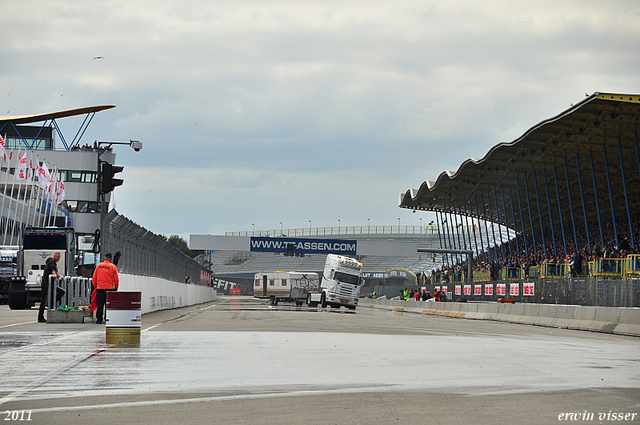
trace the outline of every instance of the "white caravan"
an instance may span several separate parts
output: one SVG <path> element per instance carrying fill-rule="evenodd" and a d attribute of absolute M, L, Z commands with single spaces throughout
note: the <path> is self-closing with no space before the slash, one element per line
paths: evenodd
<path fill-rule="evenodd" d="M 318 273 L 312 272 L 287 272 L 279 271 L 277 272 L 267 272 L 255 274 L 254 281 L 254 297 L 259 298 L 269 298 L 272 305 L 277 305 L 278 301 L 295 302 L 297 306 L 301 306 L 308 298 L 308 294 L 312 291 L 317 291 L 319 284 Z"/>

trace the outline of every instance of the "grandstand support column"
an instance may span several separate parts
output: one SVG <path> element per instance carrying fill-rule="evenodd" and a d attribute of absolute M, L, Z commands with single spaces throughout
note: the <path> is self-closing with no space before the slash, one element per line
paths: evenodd
<path fill-rule="evenodd" d="M 539 194 L 537 180 L 537 175 L 535 170 L 533 170 L 534 184 L 536 196 L 538 212 L 539 214 L 540 227 L 543 249 L 543 256 L 547 256 L 546 247 L 545 235 L 544 233 L 542 216 L 541 211 Z"/>
<path fill-rule="evenodd" d="M 534 255 L 537 255 L 537 250 L 535 238 L 535 231 L 533 225 L 533 221 L 531 209 L 531 205 L 528 187 L 527 176 L 526 171 L 524 174 L 525 192 L 526 196 L 528 213 L 529 217 L 530 227 L 532 238 L 532 243 L 533 247 Z M 517 185 L 517 189 L 519 192 L 519 186 L 518 181 L 516 181 Z"/>
<path fill-rule="evenodd" d="M 494 202 L 496 210 L 496 222 L 498 223 L 498 227 L 500 240 L 500 245 L 503 261 L 505 258 L 504 245 L 502 233 L 501 229 L 502 227 L 500 220 L 499 207 L 498 208 L 497 193 L 495 183 L 493 185 L 494 198 Z"/>
<path fill-rule="evenodd" d="M 481 203 L 483 206 L 483 216 L 485 227 L 485 234 L 487 238 L 487 251 L 489 255 L 489 261 L 490 261 L 494 260 L 491 254 L 491 250 L 490 239 L 487 227 L 488 222 L 486 216 L 486 212 L 483 195 L 482 194 L 480 195 L 481 199 Z M 497 260 L 497 254 L 494 250 L 495 259 Z M 495 243 L 495 239 L 494 237 L 494 241 Z"/>
<path fill-rule="evenodd" d="M 551 228 L 552 241 L 554 254 L 557 258 L 557 253 L 555 235 L 554 227 L 553 222 L 553 218 L 551 209 L 550 194 L 549 196 L 548 182 L 546 174 L 546 169 L 543 169 L 543 175 L 545 186 L 546 195 L 548 208 L 549 212 L 549 216 Z"/>
<path fill-rule="evenodd" d="M 467 219 L 469 215 L 471 216 L 473 233 L 475 252 L 476 257 L 478 257 L 480 252 L 478 248 L 477 238 L 476 236 L 475 225 L 473 225 L 473 219 L 474 215 L 473 214 L 470 196 L 469 197 L 469 203 L 468 201 L 469 206 L 469 210 L 467 210 L 467 204 L 465 199 L 465 210 L 467 213 Z"/>
<path fill-rule="evenodd" d="M 580 252 L 580 248 L 578 244 L 574 213 L 573 208 L 572 202 L 570 185 L 569 180 L 567 163 L 566 156 L 563 159 L 567 190 L 567 195 L 569 203 L 569 208 L 571 216 L 571 220 L 573 229 L 575 248 L 575 252 L 578 253 Z"/>
<path fill-rule="evenodd" d="M 447 237 L 446 241 L 449 244 L 445 243 L 445 248 L 451 249 L 455 249 L 455 245 L 456 244 L 452 243 L 452 239 L 455 242 L 454 238 L 452 234 L 452 222 L 450 214 L 448 212 L 448 205 L 446 205 L 445 208 L 445 229 Z M 455 258 L 456 257 L 452 257 L 452 265 L 453 263 L 453 258 Z"/>
<path fill-rule="evenodd" d="M 479 252 L 482 252 L 485 258 L 484 258 L 486 261 L 486 257 L 482 235 L 482 227 L 480 224 L 480 212 L 478 206 L 477 196 L 475 196 L 476 212 L 478 223 L 478 228 L 480 237 L 481 251 Z"/>
<path fill-rule="evenodd" d="M 630 212 L 630 208 L 625 177 L 623 161 L 623 156 L 620 136 L 618 136 L 618 147 L 620 162 L 620 167 L 622 180 L 625 199 L 626 205 L 627 215 L 629 226 L 629 231 L 631 239 L 632 246 L 635 250 L 635 240 L 633 232 L 633 228 L 632 219 Z"/>
<path fill-rule="evenodd" d="M 457 237 L 457 249 L 461 249 L 463 247 L 462 242 L 464 240 L 461 236 L 460 227 L 458 221 L 458 213 L 457 213 L 455 205 L 451 206 L 450 207 L 450 211 L 452 211 L 454 223 L 455 223 L 455 237 Z M 463 261 L 461 257 L 458 257 L 459 261 Z"/>
<path fill-rule="evenodd" d="M 463 198 L 462 200 L 464 207 L 463 215 L 464 215 L 467 232 L 469 244 L 469 249 L 474 251 L 475 252 L 477 257 L 476 249 L 474 249 L 478 247 L 474 243 L 474 248 L 472 248 L 471 235 L 471 229 L 472 229 L 469 225 L 469 219 L 468 221 L 469 215 L 468 217 L 469 212 L 467 211 L 466 198 Z M 462 211 L 462 207 L 460 207 L 461 213 Z M 475 239 L 475 231 L 473 235 Z"/>
<path fill-rule="evenodd" d="M 422 248 L 418 248 L 417 251 L 419 253 L 448 253 L 460 255 L 467 255 L 467 283 L 473 283 L 473 270 L 472 266 L 473 260 L 473 252 L 470 250 L 454 250 L 444 249 Z"/>
<path fill-rule="evenodd" d="M 584 218 L 585 227 L 585 231 L 587 239 L 587 245 L 590 253 L 592 252 L 590 240 L 590 237 L 588 223 L 586 205 L 585 207 L 584 193 L 581 174 L 580 168 L 579 157 L 577 152 L 576 155 L 576 161 L 578 177 L 579 184 Z"/>
<path fill-rule="evenodd" d="M 509 251 L 509 255 L 513 258 L 512 245 L 511 239 L 509 236 L 509 230 L 507 215 L 506 205 L 504 195 L 504 190 L 502 182 L 500 185 L 501 191 L 502 203 L 503 207 L 504 219 L 507 235 Z"/>
<path fill-rule="evenodd" d="M 592 177 L 593 181 L 594 191 L 596 210 L 598 221 L 600 236 L 600 245 L 601 249 L 604 249 L 604 240 L 600 212 L 597 191 L 596 176 L 593 164 L 593 156 L 591 150 L 589 150 L 589 155 Z"/>
<path fill-rule="evenodd" d="M 496 245 L 495 228 L 495 224 L 493 220 L 491 206 L 490 192 L 487 190 L 488 201 L 487 203 L 489 211 L 489 218 L 490 218 L 492 234 L 495 252 L 494 251 L 496 260 L 498 260 L 498 251 Z M 504 256 L 503 254 L 503 258 L 504 260 Z"/>
<path fill-rule="evenodd" d="M 518 198 L 518 203 L 521 222 L 523 235 L 522 234 L 523 243 L 524 241 L 525 254 L 528 255 L 528 248 L 526 230 L 526 226 L 524 220 L 522 207 L 521 203 L 519 185 L 517 177 L 516 178 L 516 190 L 517 190 L 516 194 Z M 509 187 L 510 197 L 512 193 L 511 185 L 509 183 Z"/>
<path fill-rule="evenodd" d="M 611 186 L 609 170 L 607 156 L 606 151 L 606 147 L 604 144 L 602 145 L 603 151 L 604 161 L 606 178 L 608 187 L 610 202 L 612 217 L 613 228 L 615 236 L 616 244 L 616 250 L 619 246 L 619 240 L 617 231 L 616 220 L 615 216 L 614 203 Z"/>
<path fill-rule="evenodd" d="M 559 190 L 556 166 L 554 161 L 553 168 L 554 174 L 554 178 L 556 189 L 557 200 L 559 212 L 560 225 L 562 234 L 563 242 L 564 246 L 565 256 L 570 254 L 567 248 L 566 237 L 564 228 L 564 224 L 561 204 Z"/>
<path fill-rule="evenodd" d="M 511 207 L 512 219 L 514 227 L 515 236 L 516 252 L 516 256 L 519 256 L 520 252 L 519 247 L 517 232 L 517 225 L 515 215 L 515 211 L 513 201 L 513 197 L 511 187 L 511 183 L 509 183 L 508 187 L 509 191 L 509 195 Z"/>
<path fill-rule="evenodd" d="M 441 228 L 440 230 L 441 219 L 438 214 L 438 211 L 435 211 L 436 217 L 436 223 L 438 227 L 438 236 L 441 250 L 443 248 L 442 235 Z M 445 264 L 447 259 L 445 255 L 443 262 Z"/>
<path fill-rule="evenodd" d="M 638 142 L 637 132 L 635 130 L 634 133 L 634 139 L 636 151 L 636 156 L 638 167 L 639 175 L 640 173 L 640 150 Z M 635 245 L 633 246 L 634 250 L 636 248 Z"/>
<path fill-rule="evenodd" d="M 467 247 L 468 228 L 468 224 L 466 228 L 467 229 L 467 233 L 465 237 L 465 235 L 463 219 L 464 216 L 461 205 L 458 205 L 458 215 L 460 218 L 460 227 L 462 230 L 462 243 L 463 241 L 462 247 L 466 250 L 471 250 L 471 243 L 469 239 L 469 247 Z"/>

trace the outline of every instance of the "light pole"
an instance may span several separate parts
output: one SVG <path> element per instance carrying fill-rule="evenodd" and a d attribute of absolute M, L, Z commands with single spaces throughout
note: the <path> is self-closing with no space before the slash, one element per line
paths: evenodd
<path fill-rule="evenodd" d="M 419 218 L 420 224 L 420 234 L 422 234 L 422 228 L 423 230 L 422 225 L 422 217 Z"/>
<path fill-rule="evenodd" d="M 370 218 L 367 219 L 368 223 L 368 234 L 370 234 Z"/>
<path fill-rule="evenodd" d="M 255 225 L 253 222 L 252 225 L 253 234 L 255 237 Z"/>
<path fill-rule="evenodd" d="M 397 218 L 398 222 L 398 233 L 400 233 L 400 217 Z"/>
<path fill-rule="evenodd" d="M 338 234 L 340 234 L 340 221 L 342 220 L 338 219 Z"/>
<path fill-rule="evenodd" d="M 281 236 L 283 236 L 283 223 L 284 222 L 280 221 L 281 231 Z"/>
<path fill-rule="evenodd" d="M 104 219 L 106 215 L 106 211 L 107 207 L 106 202 L 106 193 L 102 193 L 102 164 L 101 157 L 107 150 L 111 151 L 111 145 L 129 145 L 135 152 L 139 152 L 143 146 L 142 142 L 131 140 L 129 142 L 111 141 L 96 141 L 95 142 L 98 149 L 97 162 L 97 200 L 100 204 L 100 220 L 99 227 L 101 239 L 104 235 Z M 98 258 L 102 258 L 102 241 L 100 244 L 96 244 L 96 248 L 100 246 L 100 250 L 96 254 L 100 253 Z M 102 148 L 100 147 L 106 144 L 106 147 Z"/>
<path fill-rule="evenodd" d="M 310 236 L 312 232 L 311 228 L 312 230 L 312 222 L 313 221 L 309 220 L 309 227 L 310 231 L 309 234 Z"/>

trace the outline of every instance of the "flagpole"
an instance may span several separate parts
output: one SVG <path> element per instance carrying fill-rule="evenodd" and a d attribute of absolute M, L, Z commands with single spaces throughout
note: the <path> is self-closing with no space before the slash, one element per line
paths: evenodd
<path fill-rule="evenodd" d="M 6 219 L 5 227 L 4 225 L 3 228 L 4 233 L 3 240 L 3 245 L 7 244 L 6 242 L 10 225 L 11 216 L 10 212 L 12 203 L 12 199 L 13 183 L 11 189 L 9 196 L 10 198 L 8 204 L 8 210 L 6 214 L 4 214 L 4 208 L 6 196 L 6 189 L 8 185 L 9 181 L 11 160 L 13 151 L 11 151 L 7 164 L 5 184 L 3 193 L 5 196 L 3 199 L 3 203 L 2 207 L 3 213 Z"/>
<path fill-rule="evenodd" d="M 50 226 L 55 225 L 55 220 L 57 217 L 57 197 L 55 193 L 56 191 L 57 193 L 58 175 L 57 164 L 54 164 L 54 170 L 53 177 L 49 193 L 50 193 L 52 209 L 56 209 L 50 215 Z M 55 213 L 55 216 L 52 214 Z M 54 183 L 55 180 L 55 185 Z"/>
<path fill-rule="evenodd" d="M 26 183 L 25 181 L 25 186 L 21 216 L 24 224 L 25 222 L 28 227 L 29 223 L 29 212 L 27 209 L 27 216 L 26 220 L 24 219 L 26 206 L 27 204 L 27 194 L 29 185 L 29 181 L 28 176 L 30 171 L 30 167 L 28 164 L 30 163 L 30 159 L 26 159 L 26 152 L 25 155 L 25 162 L 27 165 L 28 169 L 27 173 L 25 177 Z"/>

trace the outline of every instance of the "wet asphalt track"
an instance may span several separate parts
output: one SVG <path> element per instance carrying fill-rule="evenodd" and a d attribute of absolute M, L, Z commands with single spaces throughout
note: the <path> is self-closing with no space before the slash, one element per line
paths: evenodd
<path fill-rule="evenodd" d="M 282 303 L 274 308 L 264 301 L 246 297 L 227 297 L 208 304 L 144 315 L 140 348 L 105 348 L 105 325 L 35 324 L 36 311 L 12 311 L 0 306 L 0 359 L 3 371 L 0 380 L 0 412 L 3 419 L 30 415 L 31 423 L 180 423 L 467 423 L 558 423 L 560 413 L 594 413 L 595 424 L 599 413 L 640 413 L 640 340 L 636 338 L 500 323 L 405 314 L 360 307 L 356 311 L 312 309 Z M 640 423 L 637 415 L 626 423 Z"/>

